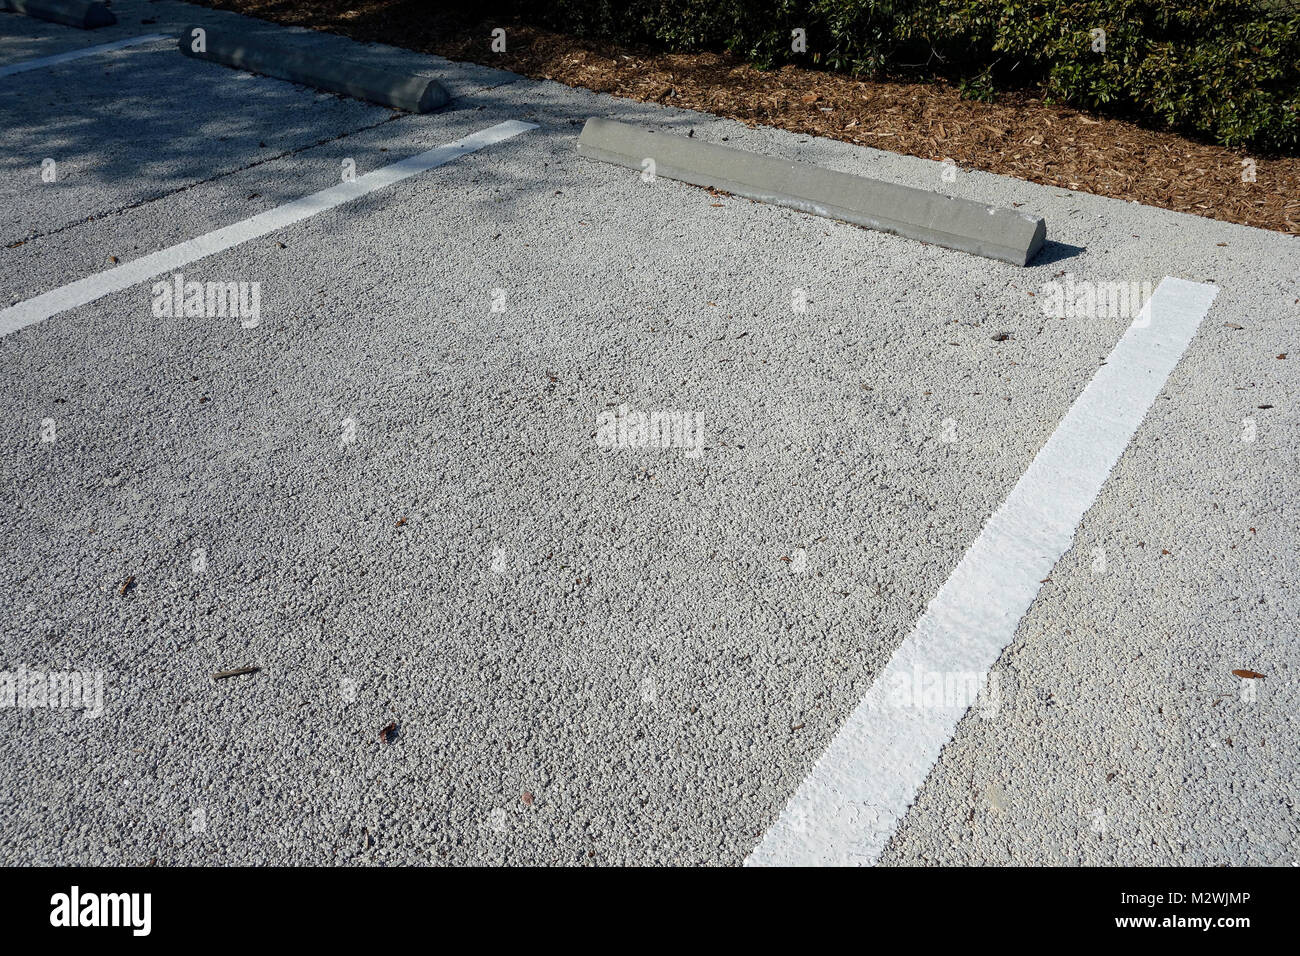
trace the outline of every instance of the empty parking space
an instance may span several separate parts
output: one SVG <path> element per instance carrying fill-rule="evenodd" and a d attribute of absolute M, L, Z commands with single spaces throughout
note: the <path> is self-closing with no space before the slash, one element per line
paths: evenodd
<path fill-rule="evenodd" d="M 1156 284 L 1168 274 L 1221 291 L 1120 462 L 1001 659 L 1002 717 L 962 720 L 882 860 L 1052 858 L 1059 831 L 1011 826 L 1056 804 L 1091 811 L 1099 770 L 1080 770 L 1089 732 L 1117 711 L 1107 683 L 1158 673 L 1205 707 L 1220 673 L 1205 662 L 1192 608 L 1221 608 L 1239 664 L 1268 646 L 1288 609 L 1260 607 L 1246 581 L 1297 575 L 1278 555 L 1295 537 L 1268 503 L 1294 448 L 1295 378 L 1284 358 L 1297 290 L 1282 236 L 966 172 L 949 191 L 1045 216 L 1050 244 L 1026 269 L 586 161 L 574 152 L 582 121 L 595 114 L 923 188 L 938 187 L 939 165 L 537 83 L 480 76 L 447 114 L 413 118 L 142 47 L 99 64 L 87 116 L 67 106 L 79 77 L 70 64 L 3 102 L 15 176 L 62 143 L 73 160 L 65 194 L 16 194 L 20 222 L 60 224 L 0 254 L 8 307 L 333 187 L 347 158 L 361 175 L 507 122 L 537 127 L 305 216 L 48 309 L 0 339 L 0 377 L 10 429 L 3 435 L 4 660 L 105 673 L 105 715 L 5 710 L 5 859 L 49 863 L 741 863 L 754 849 L 1137 315 L 1077 314 L 1049 303 L 1055 285 Z M 1220 714 L 1150 715 L 1139 685 L 1120 708 L 1134 739 L 1191 768 L 1198 754 L 1172 746 Z M 1117 861 L 1171 862 L 1146 790 L 1132 783 L 1101 806 L 1128 827 Z M 1231 775 L 1266 786 L 1264 766 L 1215 763 L 1167 809 L 1179 830 L 1232 793 Z M 184 314 L 185 282 L 233 284 L 257 312 Z M 1297 833 L 1284 805 L 1256 801 L 1239 820 L 1271 835 L 1256 855 L 1273 861 Z M 1176 527 L 1178 494 L 1203 505 L 1191 527 Z M 251 677 L 212 682 L 215 671 L 259 666 Z M 1253 735 L 1270 708 L 1237 713 Z M 1088 570 L 1101 547 L 1111 576 Z"/>
<path fill-rule="evenodd" d="M 6 243 L 28 240 L 92 218 L 98 218 L 297 149 L 384 121 L 393 114 L 385 109 L 184 58 L 170 40 L 8 78 L 11 90 L 3 103 L 5 201 L 17 213 L 7 221 Z"/>
<path fill-rule="evenodd" d="M 118 215 L 125 210 L 381 126 L 403 117 L 400 113 L 367 103 L 181 56 L 176 47 L 181 26 L 195 19 L 195 9 L 181 3 L 146 4 L 121 16 L 121 26 L 92 34 L 14 16 L 0 22 L 0 47 L 10 65 L 31 67 L 36 51 L 23 41 L 24 31 L 40 30 L 52 40 L 39 51 L 57 62 L 8 76 L 0 111 L 3 129 L 2 196 L 11 215 L 6 218 L 5 245 L 53 235 L 71 226 Z M 291 31 L 206 10 L 199 21 L 252 37 L 270 37 L 286 51 L 317 52 L 328 59 L 358 58 L 368 64 L 394 70 L 438 72 L 438 64 L 408 52 L 366 46 L 308 31 Z M 445 69 L 448 89 L 460 97 L 513 80 L 512 74 L 459 65 Z M 212 211 L 190 226 L 193 235 L 222 225 L 223 206 L 255 200 L 284 201 L 311 190 L 298 186 L 269 196 L 261 189 L 229 194 L 226 204 L 208 203 Z M 147 33 L 165 34 L 169 39 L 123 46 L 74 59 L 56 59 L 95 46 L 119 44 Z M 343 178 L 342 160 L 366 161 L 346 150 L 334 167 L 304 184 L 318 188 Z M 77 43 L 58 42 L 66 32 L 80 35 Z M 375 156 L 376 166 L 389 157 Z"/>
<path fill-rule="evenodd" d="M 0 9 L 0 64 L 6 66 L 40 58 L 68 53 L 123 38 L 116 29 L 87 31 Z M 136 30 L 136 34 L 149 32 L 146 30 Z"/>

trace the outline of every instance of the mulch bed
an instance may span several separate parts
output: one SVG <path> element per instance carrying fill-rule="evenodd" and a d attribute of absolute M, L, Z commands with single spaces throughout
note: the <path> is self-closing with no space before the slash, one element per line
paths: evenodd
<path fill-rule="evenodd" d="M 790 66 L 762 72 L 731 56 L 718 54 L 665 54 L 589 43 L 525 23 L 488 21 L 429 9 L 438 5 L 416 0 L 199 0 L 206 5 L 282 23 L 329 31 L 367 42 L 380 42 L 637 100 L 662 103 L 740 120 L 869 146 L 1050 185 L 1300 235 L 1300 157 L 1262 157 L 1196 141 L 1122 120 L 1049 104 L 1030 96 L 1002 94 L 994 105 L 962 99 L 955 87 L 942 82 L 863 81 L 832 73 Z M 507 52 L 490 51 L 491 31 L 498 26 L 507 30 Z M 1255 182 L 1243 182 L 1243 158 L 1255 160 Z"/>

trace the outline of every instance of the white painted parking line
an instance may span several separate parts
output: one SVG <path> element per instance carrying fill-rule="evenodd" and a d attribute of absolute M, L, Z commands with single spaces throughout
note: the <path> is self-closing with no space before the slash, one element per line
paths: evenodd
<path fill-rule="evenodd" d="M 250 218 L 58 288 L 0 311 L 0 336 L 7 335 L 54 315 L 83 305 L 244 242 L 258 238 L 415 175 L 446 164 L 462 156 L 536 128 L 537 124 L 511 120 L 375 170 L 349 182 L 344 182 L 264 212 Z"/>
<path fill-rule="evenodd" d="M 0 77 L 7 76 L 56 65 L 73 60 L 127 47 L 162 40 L 174 40 L 174 37 L 161 34 L 153 34 L 139 36 L 70 51 L 37 59 L 25 61 L 0 67 Z"/>
<path fill-rule="evenodd" d="M 1218 290 L 1212 285 L 1166 277 L 997 511 L 993 515 L 917 623 L 749 858 L 745 865 L 872 865 L 877 861 L 969 706 L 969 701 L 917 699 L 917 695 L 898 691 L 956 675 L 979 675 L 981 685 L 1056 563 L 1071 545 L 1074 532 L 1196 332 Z"/>

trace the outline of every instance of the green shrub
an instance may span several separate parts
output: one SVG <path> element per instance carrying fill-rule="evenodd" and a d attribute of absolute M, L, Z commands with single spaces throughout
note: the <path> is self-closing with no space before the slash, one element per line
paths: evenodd
<path fill-rule="evenodd" d="M 898 36 L 928 42 L 959 75 L 992 70 L 996 86 L 1036 87 L 1047 99 L 1089 109 L 1105 109 L 1165 123 L 1226 145 L 1292 150 L 1300 143 L 1300 13 L 1269 15 L 1235 0 L 924 0 L 897 23 Z M 1094 49 L 1096 28 L 1104 31 L 1104 52 Z"/>
<path fill-rule="evenodd" d="M 1293 152 L 1300 144 L 1300 4 L 1292 0 L 985 0 L 627 0 L 515 0 L 523 11 L 573 35 L 677 51 L 728 50 L 764 68 L 794 61 L 858 75 L 948 76 L 969 96 L 988 100 L 1007 88 L 1034 90 L 1052 101 L 1159 122 L 1228 146 Z M 807 54 L 791 50 L 791 30 L 806 30 Z M 1094 29 L 1105 31 L 1105 52 L 1094 49 Z"/>

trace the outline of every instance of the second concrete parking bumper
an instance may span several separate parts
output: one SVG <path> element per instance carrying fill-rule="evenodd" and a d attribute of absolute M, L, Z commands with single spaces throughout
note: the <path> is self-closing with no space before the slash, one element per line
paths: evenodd
<path fill-rule="evenodd" d="M 324 55 L 290 52 L 277 44 L 192 25 L 181 32 L 179 49 L 187 55 L 292 82 L 415 113 L 425 113 L 446 105 L 450 97 L 444 86 L 435 78 L 373 67 L 331 58 Z"/>

